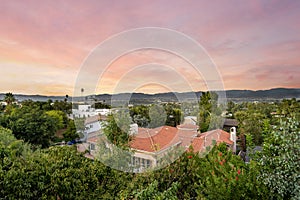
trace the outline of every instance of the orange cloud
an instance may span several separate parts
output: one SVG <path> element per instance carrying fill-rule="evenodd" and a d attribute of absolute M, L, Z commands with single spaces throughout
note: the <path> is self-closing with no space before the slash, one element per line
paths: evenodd
<path fill-rule="evenodd" d="M 260 89 L 272 87 L 300 87 L 299 59 L 300 45 L 299 41 L 300 29 L 300 1 L 278 1 L 266 2 L 258 0 L 246 2 L 233 1 L 223 2 L 191 1 L 133 1 L 125 2 L 105 1 L 39 1 L 31 0 L 26 2 L 20 1 L 5 1 L 1 3 L 0 10 L 1 14 L 0 47 L 0 62 L 1 72 L 6 75 L 1 79 L 0 92 L 8 92 L 35 94 L 50 94 L 63 95 L 72 93 L 80 67 L 86 57 L 92 49 L 112 35 L 131 28 L 155 26 L 173 29 L 184 33 L 198 41 L 208 52 L 222 76 L 226 89 Z M 174 71 L 189 80 L 194 90 L 206 89 L 205 77 L 195 76 L 195 72 L 187 63 L 173 55 L 155 51 L 144 51 L 130 54 L 116 60 L 105 73 L 105 76 L 98 85 L 99 92 L 111 92 L 113 87 L 130 68 L 152 62 L 173 67 Z M 146 75 L 141 72 L 135 74 L 135 79 L 139 81 L 150 75 L 159 79 L 164 79 L 165 75 L 160 70 L 152 71 L 148 69 Z M 150 84 L 146 87 L 140 87 L 137 91 L 154 92 L 163 89 Z M 182 91 L 187 90 L 175 77 L 172 84 Z M 127 84 L 134 84 L 134 80 L 130 80 Z"/>

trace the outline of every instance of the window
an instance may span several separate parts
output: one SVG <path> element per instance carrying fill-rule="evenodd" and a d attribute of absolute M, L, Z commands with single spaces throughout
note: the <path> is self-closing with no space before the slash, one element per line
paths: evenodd
<path fill-rule="evenodd" d="M 142 158 L 141 161 L 141 167 L 145 167 L 145 164 L 146 160 Z"/>
<path fill-rule="evenodd" d="M 90 150 L 95 150 L 95 144 L 90 144 Z"/>
<path fill-rule="evenodd" d="M 151 167 L 152 162 L 151 161 L 151 160 L 146 159 L 138 157 L 133 157 L 132 160 L 132 164 L 136 167 L 148 168 Z"/>
<path fill-rule="evenodd" d="M 152 167 L 151 166 L 151 161 L 147 159 L 146 162 L 146 168 Z"/>

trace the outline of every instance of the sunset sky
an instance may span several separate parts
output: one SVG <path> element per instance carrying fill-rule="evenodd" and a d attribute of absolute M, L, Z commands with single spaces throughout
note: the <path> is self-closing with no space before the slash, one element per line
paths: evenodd
<path fill-rule="evenodd" d="M 31 0 L 21 1 L 3 0 L 0 7 L 0 56 L 1 76 L 0 93 L 9 92 L 27 94 L 58 95 L 73 94 L 77 78 L 84 61 L 95 47 L 112 36 L 127 30 L 145 27 L 157 27 L 171 29 L 182 33 L 194 39 L 204 48 L 220 74 L 225 89 L 248 89 L 255 90 L 279 87 L 292 88 L 300 88 L 300 0 L 284 1 L 279 0 L 251 1 L 230 0 L 224 1 L 191 1 L 187 0 L 177 1 L 130 0 L 125 1 L 101 0 L 90 1 L 68 0 L 61 1 L 51 0 L 35 1 Z M 110 66 L 98 66 L 106 69 L 97 86 L 96 93 L 132 92 L 155 93 L 169 91 L 206 90 L 208 84 L 204 77 L 196 76 L 192 66 L 176 55 L 164 51 L 148 49 L 131 52 L 113 61 Z"/>

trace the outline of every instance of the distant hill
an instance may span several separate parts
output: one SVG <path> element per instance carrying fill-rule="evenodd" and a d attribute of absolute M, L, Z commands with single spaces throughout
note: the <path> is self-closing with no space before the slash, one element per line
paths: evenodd
<path fill-rule="evenodd" d="M 195 96 L 198 100 L 200 97 L 202 92 L 187 92 L 181 93 L 173 92 L 175 93 L 168 92 L 170 93 L 147 94 L 141 93 L 132 93 L 134 94 L 126 93 L 113 95 L 94 95 L 93 98 L 99 101 L 111 102 L 112 99 L 114 102 L 119 101 L 130 100 L 129 104 L 130 103 L 150 103 L 159 101 L 164 102 L 175 102 L 179 100 L 179 99 L 184 101 L 195 100 Z M 300 89 L 274 88 L 276 89 L 254 91 L 250 90 L 226 90 L 226 97 L 228 101 L 240 102 L 243 101 L 275 101 L 285 99 L 295 98 L 300 99 Z"/>
<path fill-rule="evenodd" d="M 124 93 L 113 95 L 108 94 L 92 95 L 84 98 L 89 99 L 95 99 L 98 101 L 103 101 L 108 103 L 112 100 L 116 102 L 130 100 L 129 104 L 130 103 L 150 103 L 159 101 L 164 102 L 173 102 L 179 99 L 183 101 L 188 101 L 196 98 L 194 97 L 196 96 L 198 100 L 201 96 L 201 92 L 194 92 L 174 93 L 171 92 L 167 93 L 148 94 L 140 93 Z M 238 102 L 245 101 L 273 101 L 292 98 L 300 99 L 300 89 L 278 88 L 274 88 L 275 89 L 253 91 L 251 90 L 227 90 L 226 93 L 227 100 Z M 29 99 L 36 101 L 46 101 L 50 99 L 54 101 L 57 100 L 64 100 L 65 96 L 51 96 L 33 95 L 29 95 L 15 94 L 16 100 L 23 101 Z M 0 94 L 0 100 L 3 99 L 5 94 Z M 74 100 L 77 101 L 83 98 L 75 97 Z M 69 101 L 73 100 L 70 96 Z"/>
<path fill-rule="evenodd" d="M 61 101 L 59 100 L 64 100 L 65 96 L 51 96 L 35 95 L 28 95 L 18 94 L 14 94 L 15 98 L 19 101 L 30 100 L 28 99 L 35 101 L 48 101 L 50 99 L 54 101 L 56 100 Z M 0 93 L 0 100 L 3 100 L 5 96 L 6 95 L 2 93 L 1 95 Z"/>
<path fill-rule="evenodd" d="M 296 89 L 278 88 L 273 88 L 275 89 L 263 90 L 254 91 L 250 90 L 230 90 L 226 91 L 226 94 L 228 98 L 272 98 L 276 99 L 291 98 L 300 98 L 300 89 Z"/>

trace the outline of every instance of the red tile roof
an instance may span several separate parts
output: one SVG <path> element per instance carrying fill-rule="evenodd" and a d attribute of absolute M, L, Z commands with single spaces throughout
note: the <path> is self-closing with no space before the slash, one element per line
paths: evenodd
<path fill-rule="evenodd" d="M 99 137 L 90 137 L 92 138 L 88 138 L 87 142 L 90 143 L 97 143 L 99 141 Z"/>
<path fill-rule="evenodd" d="M 177 132 L 178 137 L 181 142 L 181 146 L 185 148 L 189 147 L 190 146 L 192 141 L 197 135 L 197 131 L 195 130 L 185 130 L 179 129 Z"/>
<path fill-rule="evenodd" d="M 198 137 L 196 137 L 192 142 L 193 151 L 196 152 L 198 152 L 202 150 L 204 142 L 204 138 Z"/>
<path fill-rule="evenodd" d="M 133 149 L 141 150 L 149 152 L 154 152 L 162 150 L 172 146 L 180 142 L 180 141 L 177 134 L 178 129 L 174 127 L 167 126 L 163 126 L 158 128 L 153 129 L 139 128 L 138 134 L 136 135 L 130 145 Z"/>
<path fill-rule="evenodd" d="M 85 124 L 84 122 L 85 125 L 90 124 L 96 122 L 98 122 L 100 120 L 100 116 L 98 115 L 94 116 L 92 116 L 85 119 Z"/>
<path fill-rule="evenodd" d="M 177 144 L 187 149 L 191 145 L 193 148 L 194 152 L 197 152 L 205 150 L 207 146 L 211 146 L 214 139 L 218 143 L 224 142 L 230 145 L 234 144 L 230 139 L 230 133 L 227 132 L 220 129 L 218 129 L 206 132 L 199 135 L 196 130 L 180 129 L 174 127 L 166 126 L 156 128 L 152 129 L 144 128 L 138 128 L 138 133 L 133 139 L 130 144 L 130 147 L 134 149 L 149 152 L 156 152 L 164 150 Z M 99 141 L 99 137 L 88 138 L 88 143 L 96 143 Z"/>
<path fill-rule="evenodd" d="M 206 148 L 207 147 L 212 145 L 214 139 L 217 143 L 218 144 L 224 142 L 227 144 L 232 145 L 233 143 L 234 142 L 230 140 L 230 133 L 227 132 L 220 129 L 215 129 L 217 130 L 213 130 L 206 132 L 202 133 L 200 136 L 193 139 L 191 147 L 192 145 L 194 152 L 197 152 L 205 150 Z"/>

